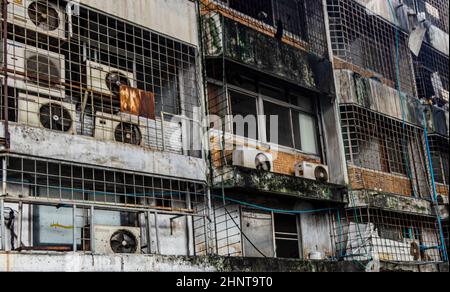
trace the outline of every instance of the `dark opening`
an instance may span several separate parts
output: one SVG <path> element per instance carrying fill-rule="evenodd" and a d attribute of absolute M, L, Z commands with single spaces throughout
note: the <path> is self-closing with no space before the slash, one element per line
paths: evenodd
<path fill-rule="evenodd" d="M 297 223 L 297 217 L 293 215 L 277 214 L 274 215 L 275 229 L 275 236 L 277 257 L 282 258 L 300 258 L 299 243 Z"/>

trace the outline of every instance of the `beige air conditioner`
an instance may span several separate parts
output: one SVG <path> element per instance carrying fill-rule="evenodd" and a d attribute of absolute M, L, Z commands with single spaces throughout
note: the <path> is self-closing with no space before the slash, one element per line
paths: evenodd
<path fill-rule="evenodd" d="M 94 135 L 96 139 L 104 141 L 113 141 L 121 143 L 142 146 L 144 145 L 144 140 L 145 128 L 140 126 L 139 117 L 127 114 L 121 113 L 114 115 L 101 112 L 96 112 Z"/>
<path fill-rule="evenodd" d="M 120 86 L 124 85 L 135 88 L 137 87 L 135 78 L 133 73 L 122 70 L 105 65 L 90 61 L 87 61 L 87 86 L 90 91 L 101 94 L 110 95 L 115 97 L 119 97 L 120 91 Z"/>
<path fill-rule="evenodd" d="M 75 124 L 76 118 L 76 106 L 73 104 L 45 98 L 41 98 L 20 93 L 18 100 L 18 123 L 34 127 L 44 128 L 55 131 L 63 132 L 69 134 L 76 134 L 76 128 Z"/>
<path fill-rule="evenodd" d="M 10 0 L 8 6 L 8 22 L 30 30 L 32 30 L 42 34 L 48 36 L 62 40 L 66 40 L 65 33 L 65 13 L 63 8 L 47 0 L 33 1 L 35 0 L 16 0 L 12 1 Z"/>
<path fill-rule="evenodd" d="M 141 249 L 140 228 L 132 227 L 111 226 L 101 225 L 94 225 L 94 237 L 93 235 L 95 253 L 104 254 L 141 254 Z M 83 237 L 88 238 L 90 226 L 85 228 L 85 233 Z"/>
<path fill-rule="evenodd" d="M 48 96 L 64 99 L 65 91 L 64 85 L 65 79 L 65 59 L 64 55 L 40 49 L 9 40 L 8 41 L 8 53 L 7 62 L 9 71 L 8 86 L 30 93 L 37 93 Z M 3 65 L 3 47 L 0 47 L 0 60 Z"/>
<path fill-rule="evenodd" d="M 254 149 L 242 147 L 237 149 L 233 152 L 232 160 L 234 166 L 239 166 L 251 169 L 256 169 L 258 170 L 272 172 L 273 170 L 273 156 L 269 153 L 261 151 Z"/>
<path fill-rule="evenodd" d="M 321 182 L 329 182 L 329 171 L 328 167 L 324 165 L 307 162 L 303 161 L 305 162 L 297 163 L 295 166 L 295 176 L 298 177 L 302 177 L 307 179 L 314 180 Z"/>

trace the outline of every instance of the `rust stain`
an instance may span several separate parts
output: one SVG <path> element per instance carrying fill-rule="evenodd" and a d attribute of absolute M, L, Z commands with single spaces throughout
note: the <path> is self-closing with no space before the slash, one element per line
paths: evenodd
<path fill-rule="evenodd" d="M 120 102 L 121 112 L 123 112 L 142 117 L 155 120 L 155 107 L 154 94 L 150 92 L 144 91 L 136 88 L 132 88 L 125 85 L 120 85 Z"/>

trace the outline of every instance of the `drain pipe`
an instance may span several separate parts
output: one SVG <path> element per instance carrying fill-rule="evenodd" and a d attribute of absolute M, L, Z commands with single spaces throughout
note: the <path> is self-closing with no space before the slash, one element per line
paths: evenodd
<path fill-rule="evenodd" d="M 10 146 L 9 120 L 8 101 L 8 42 L 8 4 L 9 4 L 8 0 L 3 0 L 3 12 L 2 10 L 3 18 L 2 28 L 3 30 L 3 70 L 4 74 L 3 95 L 3 114 L 4 124 L 5 146 L 6 150 L 9 150 Z"/>
<path fill-rule="evenodd" d="M 65 9 L 68 20 L 68 32 L 69 38 L 70 40 L 73 36 L 73 24 L 72 17 L 74 16 L 78 16 L 79 14 L 79 5 L 78 1 L 68 1 L 68 2 Z"/>
<path fill-rule="evenodd" d="M 427 153 L 428 161 L 429 166 L 432 185 L 432 193 L 433 191 L 432 198 L 433 204 L 435 211 L 439 230 L 440 244 L 440 249 L 442 253 L 443 259 L 444 262 L 448 262 L 448 255 L 445 242 L 445 238 L 443 228 L 442 219 L 440 213 L 438 197 L 437 188 L 435 178 L 432 158 L 430 145 L 428 135 L 429 134 L 428 129 L 427 121 L 425 111 L 423 111 L 422 114 L 423 123 L 424 131 L 425 144 Z"/>

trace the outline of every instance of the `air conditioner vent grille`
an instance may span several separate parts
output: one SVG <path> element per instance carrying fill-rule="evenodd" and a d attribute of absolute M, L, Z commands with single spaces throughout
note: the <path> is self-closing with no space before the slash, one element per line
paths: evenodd
<path fill-rule="evenodd" d="M 55 62 L 55 60 L 51 58 L 41 54 L 28 54 L 25 65 L 25 69 L 30 81 L 40 86 L 50 87 L 54 87 L 60 84 L 61 80 L 61 76 L 59 63 Z"/>
<path fill-rule="evenodd" d="M 138 241 L 134 234 L 131 232 L 127 230 L 118 230 L 111 236 L 110 243 L 111 248 L 114 253 L 123 254 L 132 254 L 136 253 L 137 249 Z"/>
<path fill-rule="evenodd" d="M 131 87 L 131 83 L 127 76 L 120 72 L 116 71 L 111 71 L 106 75 L 106 79 L 105 81 L 108 88 L 115 97 L 119 96 L 120 92 L 120 87 L 121 85 L 125 85 L 129 87 Z"/>
<path fill-rule="evenodd" d="M 114 133 L 115 139 L 118 142 L 135 145 L 140 145 L 142 141 L 142 135 L 140 130 L 138 126 L 130 123 L 119 123 L 116 128 Z"/>
<path fill-rule="evenodd" d="M 48 129 L 60 131 L 64 132 L 68 132 L 72 129 L 73 122 L 71 114 L 67 109 L 62 106 L 58 104 L 53 103 L 49 103 L 41 106 L 39 112 L 39 116 L 40 122 L 42 126 Z"/>
<path fill-rule="evenodd" d="M 39 28 L 45 31 L 53 31 L 57 30 L 60 26 L 60 18 L 58 9 L 51 4 L 52 3 L 48 3 L 41 1 L 33 1 L 28 7 L 28 15 L 31 21 Z"/>

